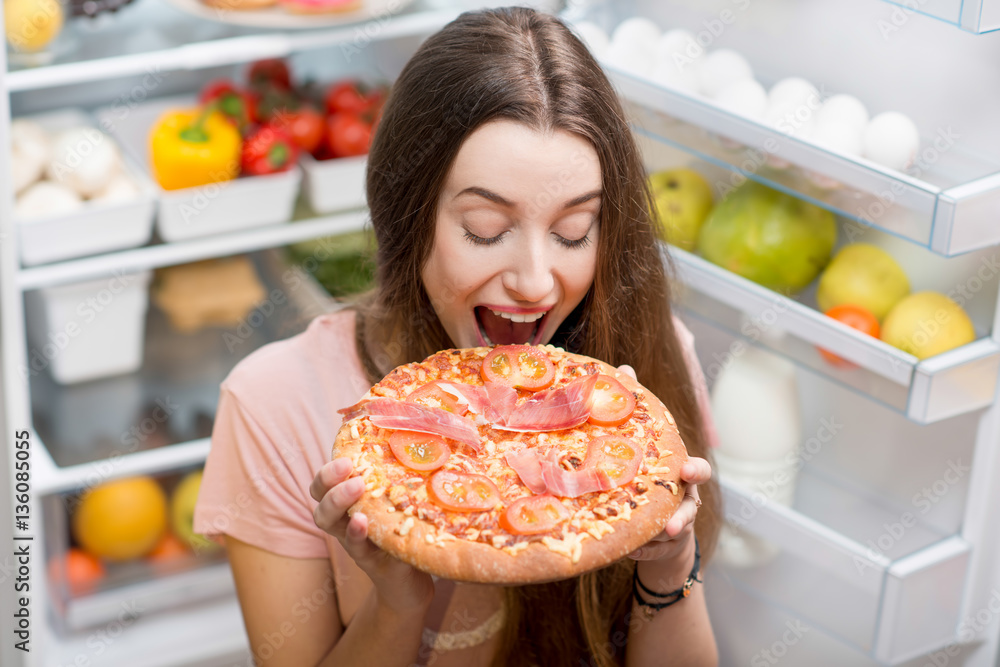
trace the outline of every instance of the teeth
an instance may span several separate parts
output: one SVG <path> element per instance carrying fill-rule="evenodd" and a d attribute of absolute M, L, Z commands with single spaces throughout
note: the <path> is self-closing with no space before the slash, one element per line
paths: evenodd
<path fill-rule="evenodd" d="M 494 315 L 505 318 L 517 323 L 526 322 L 534 322 L 544 316 L 545 312 L 540 312 L 532 314 L 517 314 L 498 311 L 490 309 Z"/>

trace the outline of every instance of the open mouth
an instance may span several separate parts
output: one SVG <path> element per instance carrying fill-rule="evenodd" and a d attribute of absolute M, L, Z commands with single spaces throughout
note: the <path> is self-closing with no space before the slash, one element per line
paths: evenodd
<path fill-rule="evenodd" d="M 550 311 L 542 313 L 526 314 L 499 313 L 483 306 L 476 306 L 474 310 L 478 331 L 484 345 L 537 344 Z"/>

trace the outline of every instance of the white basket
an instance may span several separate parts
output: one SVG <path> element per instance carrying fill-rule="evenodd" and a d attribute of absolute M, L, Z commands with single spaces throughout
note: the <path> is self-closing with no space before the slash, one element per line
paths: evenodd
<path fill-rule="evenodd" d="M 68 285 L 44 288 L 26 293 L 26 312 L 29 343 L 28 363 L 32 373 L 48 368 L 57 383 L 69 384 L 136 371 L 142 366 L 145 320 L 148 303 L 148 285 L 152 275 L 149 270 L 133 273 L 120 273 L 112 277 Z"/>
<path fill-rule="evenodd" d="M 365 190 L 367 156 L 348 157 L 319 161 L 304 153 L 299 162 L 304 172 L 304 191 L 314 212 L 325 213 L 363 207 L 367 205 Z"/>
<path fill-rule="evenodd" d="M 169 191 L 161 188 L 154 182 L 159 198 L 157 226 L 160 237 L 165 241 L 172 242 L 263 226 L 289 222 L 292 217 L 302 171 L 295 167 L 286 172 L 261 176 L 244 177 L 220 183 Z M 192 96 L 158 99 L 129 110 L 115 106 L 98 111 L 101 127 L 115 135 L 123 146 L 145 169 L 150 170 L 149 135 L 156 122 L 165 111 L 195 107 L 198 103 Z"/>
<path fill-rule="evenodd" d="M 72 213 L 21 220 L 17 220 L 19 245 L 22 265 L 29 266 L 140 246 L 150 241 L 155 204 L 156 188 L 124 153 L 123 165 L 127 174 L 139 189 L 139 193 L 133 200 L 112 203 L 96 202 L 85 202 L 82 208 Z M 92 118 L 79 109 L 68 109 L 61 111 L 28 117 L 49 132 L 57 132 L 79 126 L 95 126 Z"/>

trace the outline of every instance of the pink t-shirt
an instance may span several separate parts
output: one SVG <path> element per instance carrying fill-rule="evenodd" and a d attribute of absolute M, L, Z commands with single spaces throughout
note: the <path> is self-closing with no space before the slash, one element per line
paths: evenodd
<path fill-rule="evenodd" d="M 320 467 L 330 459 L 332 446 L 342 421 L 336 410 L 355 404 L 370 387 L 355 347 L 354 311 L 344 310 L 316 317 L 302 334 L 263 347 L 238 364 L 221 386 L 221 396 L 194 519 L 194 532 L 211 536 L 227 535 L 279 555 L 297 558 L 331 558 L 336 568 L 346 556 L 333 539 L 315 525 L 312 513 L 316 503 L 309 494 L 309 486 Z M 675 319 L 706 423 L 709 445 L 716 444 L 715 429 L 708 415 L 708 397 L 704 377 L 694 352 L 693 335 Z"/>

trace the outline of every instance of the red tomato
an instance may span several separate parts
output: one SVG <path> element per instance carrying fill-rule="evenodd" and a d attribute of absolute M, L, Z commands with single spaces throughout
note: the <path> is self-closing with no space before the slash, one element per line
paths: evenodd
<path fill-rule="evenodd" d="M 616 486 L 628 483 L 636 474 L 643 457 L 643 452 L 640 446 L 630 438 L 614 435 L 596 437 L 590 441 L 584 467 L 592 467 L 605 473 Z"/>
<path fill-rule="evenodd" d="M 215 102 L 218 110 L 236 125 L 242 133 L 246 132 L 254 118 L 256 102 L 251 94 L 239 88 L 231 81 L 223 79 L 210 82 L 203 88 L 198 101 L 203 105 Z"/>
<path fill-rule="evenodd" d="M 501 516 L 499 520 L 500 526 L 509 533 L 516 534 L 530 535 L 548 532 L 570 516 L 571 512 L 553 495 L 539 495 L 520 498 L 514 501 Z"/>
<path fill-rule="evenodd" d="M 332 115 L 342 111 L 358 114 L 364 113 L 372 109 L 379 100 L 370 98 L 362 90 L 358 82 L 349 80 L 333 84 L 328 90 L 325 96 L 325 104 L 327 113 Z"/>
<path fill-rule="evenodd" d="M 253 132 L 245 141 L 242 148 L 241 163 L 242 173 L 246 175 L 262 175 L 286 171 L 292 168 L 298 159 L 299 149 L 288 133 L 276 126 L 264 125 Z"/>
<path fill-rule="evenodd" d="M 275 111 L 272 116 L 271 124 L 276 125 L 287 131 L 297 146 L 305 152 L 314 153 L 319 146 L 324 136 L 325 125 L 323 116 L 313 108 L 308 106 L 302 106 L 297 109 L 283 109 Z"/>
<path fill-rule="evenodd" d="M 468 405 L 460 403 L 458 398 L 442 389 L 440 386 L 441 380 L 435 380 L 417 389 L 410 394 L 406 399 L 430 407 L 439 407 L 459 416 L 464 416 L 468 411 Z"/>
<path fill-rule="evenodd" d="M 326 130 L 326 142 L 328 150 L 333 157 L 344 157 L 364 155 L 368 153 L 373 133 L 371 125 L 360 118 L 356 113 L 348 112 L 338 112 L 327 119 Z"/>
<path fill-rule="evenodd" d="M 107 572 L 101 562 L 94 556 L 80 549 L 70 548 L 62 558 L 54 557 L 50 560 L 48 573 L 50 581 L 56 586 L 66 584 L 73 595 L 78 595 L 91 592 Z"/>
<path fill-rule="evenodd" d="M 397 430 L 392 433 L 389 439 L 390 448 L 400 463 L 411 469 L 421 471 L 431 471 L 441 467 L 447 460 L 450 454 L 450 448 L 439 436 L 411 431 Z"/>
<path fill-rule="evenodd" d="M 827 316 L 839 321 L 846 325 L 869 335 L 875 338 L 879 338 L 880 330 L 878 319 L 869 311 L 862 307 L 849 304 L 842 304 L 825 311 Z M 854 364 L 822 348 L 817 348 L 821 356 L 830 364 L 842 368 L 855 368 Z"/>
<path fill-rule="evenodd" d="M 253 63 L 250 67 L 247 78 L 251 86 L 255 87 L 262 86 L 275 86 L 286 90 L 291 88 L 291 76 L 289 68 L 285 61 L 278 59 L 265 59 Z"/>
<path fill-rule="evenodd" d="M 494 348 L 483 360 L 481 374 L 484 381 L 496 383 L 537 392 L 550 386 L 555 379 L 555 367 L 544 351 L 535 347 L 524 345 L 502 345 Z"/>
<path fill-rule="evenodd" d="M 631 416 L 635 407 L 635 396 L 617 380 L 609 375 L 598 375 L 591 403 L 591 413 L 588 421 L 593 424 L 601 426 L 617 426 L 627 421 Z"/>
<path fill-rule="evenodd" d="M 452 511 L 468 512 L 483 511 L 491 509 L 500 503 L 500 492 L 490 479 L 482 475 L 441 470 L 431 475 L 427 485 L 429 499 L 439 506 Z"/>

